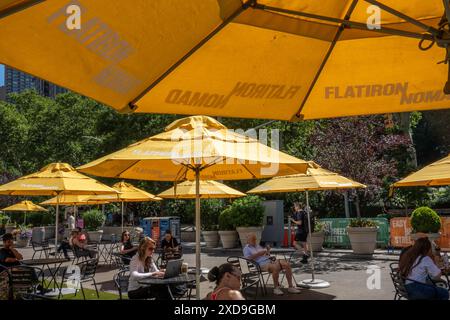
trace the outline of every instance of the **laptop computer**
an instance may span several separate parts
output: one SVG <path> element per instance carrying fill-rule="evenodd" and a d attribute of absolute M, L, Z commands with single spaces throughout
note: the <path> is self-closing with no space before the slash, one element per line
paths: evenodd
<path fill-rule="evenodd" d="M 181 268 L 183 261 L 183 259 L 172 259 L 174 260 L 169 260 L 167 263 L 165 272 L 163 277 L 159 277 L 165 279 L 166 279 L 175 277 L 181 274 Z"/>

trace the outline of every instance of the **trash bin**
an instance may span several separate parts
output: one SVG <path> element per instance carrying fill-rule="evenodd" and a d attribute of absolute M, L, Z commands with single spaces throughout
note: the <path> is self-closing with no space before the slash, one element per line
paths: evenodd
<path fill-rule="evenodd" d="M 37 243 L 41 243 L 45 238 L 45 228 L 43 227 L 34 227 L 32 230 L 32 234 L 31 241 Z"/>

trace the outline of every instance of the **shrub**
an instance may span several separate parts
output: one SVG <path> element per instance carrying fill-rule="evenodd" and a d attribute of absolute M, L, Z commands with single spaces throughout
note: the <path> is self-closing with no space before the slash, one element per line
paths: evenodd
<path fill-rule="evenodd" d="M 258 196 L 249 196 L 236 200 L 231 204 L 230 209 L 233 223 L 235 227 L 243 227 L 262 226 L 263 222 L 264 212 L 264 207 L 262 203 L 262 199 Z"/>
<path fill-rule="evenodd" d="M 99 210 L 93 209 L 83 213 L 82 217 L 83 217 L 85 229 L 88 231 L 95 231 L 99 229 L 103 224 L 105 220 L 105 215 Z"/>
<path fill-rule="evenodd" d="M 438 232 L 441 227 L 441 223 L 439 215 L 435 211 L 428 207 L 419 207 L 412 212 L 411 217 L 411 225 L 414 232 L 433 233 Z"/>
<path fill-rule="evenodd" d="M 221 212 L 219 216 L 219 230 L 224 231 L 231 231 L 235 230 L 235 227 L 233 219 L 233 215 L 230 207 L 228 207 Z"/>
<path fill-rule="evenodd" d="M 377 227 L 377 223 L 372 220 L 370 220 L 357 218 L 355 219 L 351 219 L 349 225 L 349 227 Z"/>
<path fill-rule="evenodd" d="M 209 231 L 214 231 L 218 230 L 219 216 L 223 209 L 223 205 L 222 200 L 218 199 L 207 199 L 201 201 L 201 224 L 202 230 Z"/>
<path fill-rule="evenodd" d="M 6 225 L 8 223 L 9 219 L 10 218 L 6 215 L 4 215 L 0 214 L 0 226 Z"/>

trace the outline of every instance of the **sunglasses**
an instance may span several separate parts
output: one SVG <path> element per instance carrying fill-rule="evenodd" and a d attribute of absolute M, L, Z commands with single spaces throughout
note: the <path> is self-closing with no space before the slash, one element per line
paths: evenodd
<path fill-rule="evenodd" d="M 156 249 L 154 247 L 150 247 L 146 249 L 149 251 L 153 251 Z"/>

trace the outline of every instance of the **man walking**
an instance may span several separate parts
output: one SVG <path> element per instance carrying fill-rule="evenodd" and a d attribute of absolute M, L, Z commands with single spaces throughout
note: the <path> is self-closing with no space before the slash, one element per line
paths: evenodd
<path fill-rule="evenodd" d="M 291 220 L 297 226 L 297 230 L 295 236 L 294 247 L 302 254 L 302 258 L 301 263 L 306 264 L 308 263 L 308 259 L 309 257 L 307 253 L 308 249 L 307 243 L 308 231 L 308 224 L 307 213 L 302 209 L 303 205 L 298 202 L 294 202 L 294 211 Z"/>

